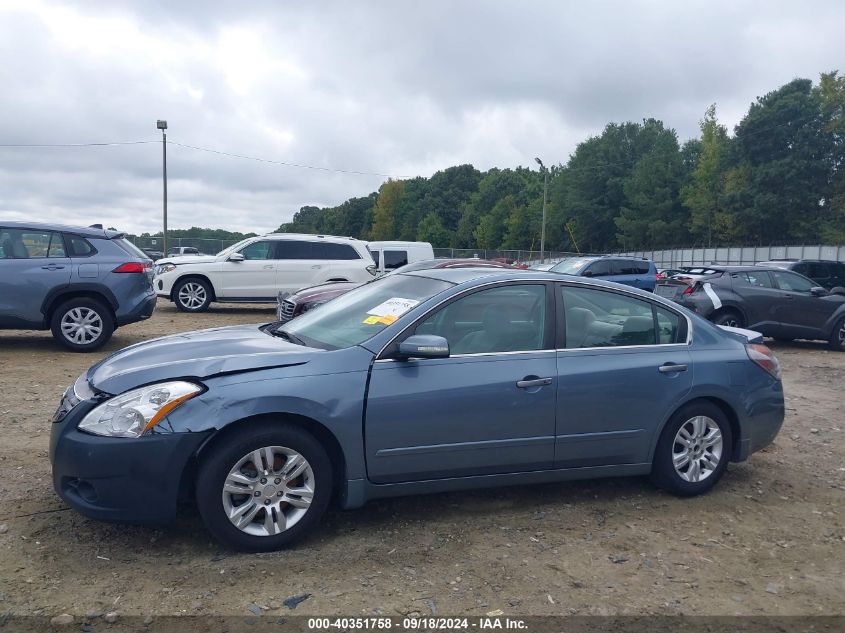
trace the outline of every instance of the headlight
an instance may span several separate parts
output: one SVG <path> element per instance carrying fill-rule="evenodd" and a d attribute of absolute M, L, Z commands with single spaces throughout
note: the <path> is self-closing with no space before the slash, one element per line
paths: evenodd
<path fill-rule="evenodd" d="M 202 392 L 202 388 L 194 383 L 182 381 L 173 381 L 150 385 L 129 391 L 113 398 L 98 406 L 88 413 L 78 425 L 79 429 L 93 434 L 116 437 L 138 437 L 156 425 L 169 413 L 181 404 Z"/>
<path fill-rule="evenodd" d="M 161 264 L 156 267 L 156 274 L 161 274 L 171 272 L 176 269 L 176 265 L 171 263 Z"/>
<path fill-rule="evenodd" d="M 300 312 L 300 314 L 311 310 L 325 304 L 328 300 L 324 301 L 320 301 L 308 303 L 304 304 Z"/>

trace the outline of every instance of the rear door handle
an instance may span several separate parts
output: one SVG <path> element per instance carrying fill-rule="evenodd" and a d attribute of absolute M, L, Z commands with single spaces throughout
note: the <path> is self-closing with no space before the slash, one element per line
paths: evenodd
<path fill-rule="evenodd" d="M 265 265 L 264 264 L 263 269 L 267 270 L 268 269 L 273 269 L 274 267 L 274 265 L 270 264 L 272 265 Z"/>
<path fill-rule="evenodd" d="M 527 388 L 550 385 L 552 382 L 552 378 L 539 378 L 535 379 L 526 379 L 515 382 L 518 388 Z"/>
<path fill-rule="evenodd" d="M 312 265 L 311 268 L 314 269 L 320 269 L 321 267 L 321 265 Z"/>
<path fill-rule="evenodd" d="M 687 371 L 688 368 L 686 364 L 665 363 L 658 368 L 659 373 L 674 373 Z"/>
<path fill-rule="evenodd" d="M 62 269 L 65 267 L 62 265 L 51 264 L 46 266 L 42 266 L 42 269 L 49 270 L 57 270 Z"/>

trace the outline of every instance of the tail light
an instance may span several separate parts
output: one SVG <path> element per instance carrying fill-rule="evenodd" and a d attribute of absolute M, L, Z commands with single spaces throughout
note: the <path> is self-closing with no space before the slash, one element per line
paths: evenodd
<path fill-rule="evenodd" d="M 683 292 L 684 293 L 681 294 L 688 295 L 692 294 L 694 290 L 694 286 L 693 285 L 689 285 Z"/>
<path fill-rule="evenodd" d="M 780 380 L 781 374 L 779 362 L 771 350 L 765 344 L 746 344 L 746 350 L 748 355 L 751 360 L 775 378 Z"/>
<path fill-rule="evenodd" d="M 145 273 L 148 269 L 152 268 L 152 262 L 140 263 L 142 262 L 127 262 L 115 268 L 112 272 L 117 273 Z"/>

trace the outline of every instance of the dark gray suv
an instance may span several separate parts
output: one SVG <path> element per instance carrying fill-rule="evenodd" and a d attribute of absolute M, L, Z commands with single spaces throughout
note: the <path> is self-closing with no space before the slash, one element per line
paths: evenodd
<path fill-rule="evenodd" d="M 107 342 L 117 327 L 148 318 L 154 311 L 156 298 L 152 283 L 153 274 L 152 261 L 118 232 L 94 227 L 79 227 L 37 223 L 0 221 L 0 329 L 51 329 L 56 339 L 71 350 L 83 352 L 97 349 Z"/>

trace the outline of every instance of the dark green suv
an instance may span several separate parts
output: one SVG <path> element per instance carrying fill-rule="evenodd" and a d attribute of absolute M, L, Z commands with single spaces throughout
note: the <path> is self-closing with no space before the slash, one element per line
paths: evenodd
<path fill-rule="evenodd" d="M 760 266 L 781 268 L 793 271 L 816 282 L 820 286 L 826 288 L 833 294 L 845 295 L 845 263 L 834 261 L 795 259 L 778 259 L 756 264 Z"/>

